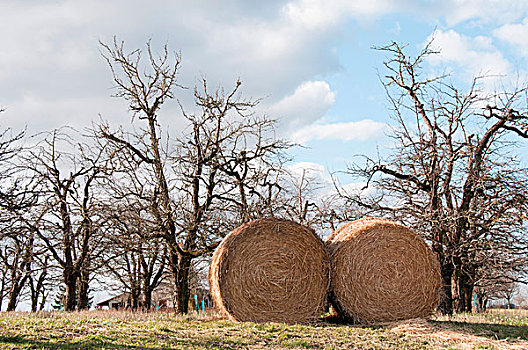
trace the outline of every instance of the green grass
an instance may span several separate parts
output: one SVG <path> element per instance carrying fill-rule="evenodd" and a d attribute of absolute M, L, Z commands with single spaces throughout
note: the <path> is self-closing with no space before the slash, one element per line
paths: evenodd
<path fill-rule="evenodd" d="M 448 318 L 438 317 L 431 321 L 405 322 L 382 326 L 361 326 L 321 322 L 310 325 L 289 325 L 277 323 L 236 323 L 213 316 L 204 317 L 195 315 L 180 317 L 165 313 L 137 314 L 118 312 L 56 313 L 35 314 L 21 313 L 0 313 L 0 349 L 190 349 L 383 349 L 500 349 L 516 346 L 528 348 L 528 315 L 519 315 L 512 313 L 493 313 L 481 315 L 464 314 Z"/>
<path fill-rule="evenodd" d="M 484 336 L 496 340 L 528 340 L 528 310 L 512 310 L 492 309 L 485 313 L 473 314 L 460 314 L 449 317 L 438 317 L 431 323 L 439 325 L 445 324 L 464 332 L 479 336 Z"/>

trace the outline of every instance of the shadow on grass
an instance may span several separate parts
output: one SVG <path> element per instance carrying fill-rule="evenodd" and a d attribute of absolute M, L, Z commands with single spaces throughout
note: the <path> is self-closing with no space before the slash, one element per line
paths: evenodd
<path fill-rule="evenodd" d="M 508 339 L 514 340 L 517 339 L 528 340 L 528 326 L 517 325 L 508 325 L 496 323 L 477 323 L 454 321 L 443 321 L 429 320 L 428 322 L 432 325 L 442 328 L 448 328 L 456 331 L 473 335 L 489 337 L 497 340 Z M 340 316 L 333 314 L 322 318 L 321 321 L 320 326 L 347 326 L 359 328 L 376 329 L 385 328 L 381 325 L 369 325 L 357 323 L 352 320 L 340 317 Z"/>
<path fill-rule="evenodd" d="M 216 339 L 189 339 L 168 345 L 168 344 L 153 347 L 137 345 L 117 344 L 110 340 L 105 340 L 98 338 L 87 339 L 80 341 L 73 342 L 61 341 L 44 341 L 25 338 L 21 336 L 0 336 L 0 348 L 4 345 L 15 345 L 14 349 L 66 349 L 70 350 L 77 349 L 81 350 L 90 349 L 109 349 L 114 350 L 118 349 L 141 350 L 178 349 L 186 348 L 199 349 L 208 349 L 231 348 L 235 345 L 228 341 L 224 341 Z"/>
<path fill-rule="evenodd" d="M 350 318 L 346 318 L 341 316 L 337 314 L 331 314 L 325 316 L 320 319 L 320 323 L 316 324 L 316 326 L 328 327 L 329 326 L 348 326 L 357 328 L 372 329 L 380 329 L 385 327 L 382 325 L 370 324 L 366 324 L 360 323 Z"/>
<path fill-rule="evenodd" d="M 120 344 L 116 344 L 98 339 L 92 339 L 75 342 L 63 342 L 59 341 L 55 342 L 51 341 L 42 341 L 29 339 L 19 336 L 0 336 L 0 345 L 3 344 L 17 345 L 23 348 L 28 348 L 33 349 L 37 348 L 48 349 L 102 349 L 100 348 L 109 349 L 138 349 L 149 350 L 160 349 L 140 346 L 135 346 Z"/>
<path fill-rule="evenodd" d="M 521 326 L 487 323 L 474 323 L 454 321 L 429 321 L 431 324 L 442 327 L 446 326 L 455 330 L 468 333 L 475 335 L 490 337 L 496 339 L 517 339 L 528 340 L 528 326 Z"/>

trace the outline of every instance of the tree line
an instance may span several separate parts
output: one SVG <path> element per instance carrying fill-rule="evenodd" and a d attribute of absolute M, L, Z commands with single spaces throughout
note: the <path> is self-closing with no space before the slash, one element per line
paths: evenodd
<path fill-rule="evenodd" d="M 426 57 L 434 53 L 428 45 L 416 58 L 405 56 L 404 48 L 395 43 L 380 49 L 387 54 L 384 82 L 394 118 L 391 134 L 394 146 L 383 159 L 365 157 L 345 170 L 373 191 L 350 191 L 336 180 L 332 191 L 321 191 L 309 172 L 293 173 L 288 166 L 291 143 L 275 135 L 276 121 L 255 112 L 260 100 L 244 99 L 239 80 L 230 89 L 210 88 L 205 78 L 193 89 L 194 105 L 185 107 L 180 102 L 178 115 L 187 125 L 181 130 L 170 130 L 167 117 L 160 118 L 164 104 L 189 90 L 177 82 L 182 57 L 165 46 L 161 53 L 154 53 L 149 42 L 144 50 L 127 51 L 123 42 L 101 43 L 102 52 L 112 74 L 116 96 L 127 103 L 133 126 L 127 129 L 100 120 L 82 133 L 65 127 L 29 137 L 6 128 L 0 137 L 0 308 L 4 299 L 8 310 L 14 310 L 23 297 L 30 301 L 32 311 L 42 310 L 59 283 L 64 289 L 63 308 L 68 311 L 89 309 L 91 287 L 97 282 L 114 284 L 130 293 L 132 309 L 150 309 L 154 289 L 169 275 L 174 287 L 175 312 L 187 313 L 195 264 L 208 258 L 225 235 L 240 224 L 264 216 L 286 217 L 325 232 L 336 228 L 340 223 L 366 215 L 387 216 L 416 228 L 431 245 L 441 265 L 443 285 L 441 312 L 470 311 L 475 292 L 484 300 L 506 284 L 525 280 L 528 245 L 525 229 L 527 170 L 515 154 L 515 147 L 527 136 L 526 87 L 499 93 L 479 91 L 478 77 L 467 93 L 459 91 L 443 77 L 422 77 L 420 67 Z"/>

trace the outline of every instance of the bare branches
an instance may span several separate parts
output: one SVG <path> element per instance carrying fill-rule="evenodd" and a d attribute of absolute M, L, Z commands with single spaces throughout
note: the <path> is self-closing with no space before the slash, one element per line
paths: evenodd
<path fill-rule="evenodd" d="M 119 43 L 115 36 L 112 46 L 101 42 L 100 43 L 103 49 L 102 55 L 106 60 L 113 75 L 113 78 L 116 85 L 117 92 L 114 96 L 125 99 L 129 104 L 130 110 L 141 118 L 148 116 L 154 117 L 159 109 L 166 99 L 174 98 L 173 89 L 181 86 L 177 84 L 176 79 L 181 60 L 181 55 L 177 53 L 169 54 L 168 46 L 165 44 L 161 55 L 157 56 L 152 52 L 151 41 L 147 41 L 146 48 L 148 62 L 145 66 L 142 61 L 144 53 L 140 48 L 127 53 L 125 50 L 123 40 Z"/>
<path fill-rule="evenodd" d="M 100 136 L 109 140 L 117 144 L 120 144 L 126 147 L 133 152 L 133 154 L 140 158 L 144 162 L 152 164 L 154 161 L 137 148 L 134 146 L 128 141 L 120 138 L 115 135 L 116 134 L 109 133 L 107 128 L 102 128 L 102 126 L 99 130 L 99 134 Z"/>
<path fill-rule="evenodd" d="M 519 98 L 525 94 L 525 87 L 509 92 L 497 93 L 491 96 L 480 91 L 478 85 L 480 78 L 475 78 L 468 91 L 464 93 L 443 80 L 444 76 L 429 78 L 421 78 L 421 65 L 429 55 L 434 54 L 430 42 L 415 58 L 405 55 L 405 47 L 395 43 L 380 49 L 391 55 L 385 63 L 387 74 L 384 80 L 384 85 L 393 108 L 396 124 L 391 135 L 396 145 L 391 154 L 383 163 L 367 159 L 364 166 L 349 167 L 349 173 L 367 181 L 367 187 L 375 191 L 375 196 L 367 197 L 357 194 L 344 196 L 350 203 L 386 215 L 392 211 L 379 204 L 383 202 L 403 221 L 419 228 L 430 242 L 442 266 L 445 299 L 441 306 L 443 312 L 451 312 L 452 277 L 456 280 L 456 307 L 461 311 L 471 309 L 471 300 L 466 299 L 484 269 L 505 269 L 513 273 L 525 262 L 528 243 L 519 233 L 525 226 L 523 213 L 528 204 L 522 189 L 528 182 L 527 169 L 522 168 L 510 155 L 513 135 L 525 139 L 527 135 L 526 107 Z M 489 104 L 485 109 L 480 108 L 485 100 Z"/>
<path fill-rule="evenodd" d="M 167 264 L 177 290 L 177 312 L 187 312 L 189 292 L 188 287 L 190 270 L 194 259 L 210 253 L 232 227 L 252 218 L 252 207 L 261 204 L 262 184 L 271 182 L 273 172 L 279 171 L 281 152 L 291 146 L 287 142 L 274 139 L 272 120 L 253 116 L 253 110 L 259 101 L 242 99 L 240 93 L 241 82 L 237 80 L 232 89 L 226 91 L 221 88 L 211 91 L 205 79 L 194 89 L 195 113 L 187 113 L 184 107 L 180 105 L 182 114 L 188 125 L 176 138 L 163 138 L 163 129 L 157 118 L 157 113 L 166 101 L 174 97 L 174 89 L 180 87 L 175 81 L 180 62 L 180 55 L 169 56 L 166 44 L 160 57 L 155 57 L 151 49 L 151 43 L 147 43 L 146 55 L 138 49 L 126 54 L 123 44 L 114 40 L 112 46 L 101 43 L 105 57 L 113 74 L 118 96 L 128 101 L 130 110 L 144 123 L 144 128 L 132 133 L 111 132 L 106 125 L 100 126 L 96 132 L 99 137 L 108 140 L 111 145 L 110 152 L 120 161 L 115 163 L 117 176 L 109 185 L 118 205 L 130 201 L 133 207 L 145 210 L 144 216 L 151 224 L 148 239 L 162 239 L 166 245 L 168 258 Z M 143 64 L 142 56 L 149 57 Z M 147 265 L 141 264 L 143 271 Z"/>
<path fill-rule="evenodd" d="M 34 190 L 39 200 L 30 212 L 20 212 L 19 218 L 49 252 L 51 258 L 61 270 L 63 283 L 66 287 L 66 310 L 73 310 L 78 306 L 87 307 L 88 294 L 77 294 L 77 287 L 87 286 L 90 270 L 88 261 L 97 257 L 97 251 L 101 249 L 96 243 L 100 216 L 97 212 L 93 189 L 100 178 L 109 174 L 107 166 L 108 159 L 103 159 L 104 148 L 91 148 L 83 144 L 74 142 L 72 137 L 63 130 L 56 130 L 44 135 L 44 138 L 22 156 L 24 169 L 36 185 Z"/>
<path fill-rule="evenodd" d="M 404 180 L 414 183 L 420 190 L 427 192 L 431 190 L 431 186 L 419 180 L 416 176 L 408 174 L 404 174 L 390 169 L 383 165 L 379 165 L 372 168 L 371 173 L 373 177 L 377 172 L 381 172 L 387 175 L 390 175 L 397 179 Z"/>

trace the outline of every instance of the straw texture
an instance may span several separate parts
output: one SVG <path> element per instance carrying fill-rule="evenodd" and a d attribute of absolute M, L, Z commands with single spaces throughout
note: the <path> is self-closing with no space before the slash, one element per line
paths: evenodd
<path fill-rule="evenodd" d="M 330 302 L 339 314 L 356 322 L 369 323 L 376 323 L 430 316 L 438 304 L 441 283 L 439 265 L 431 250 L 419 236 L 406 227 L 384 219 L 365 218 L 348 223 L 340 227 L 330 235 L 326 242 L 331 258 L 331 279 Z"/>
<path fill-rule="evenodd" d="M 301 323 L 306 323 L 316 319 L 321 315 L 326 304 L 329 285 L 329 257 L 323 243 L 313 230 L 291 221 L 270 218 L 254 220 L 235 229 L 223 240 L 213 255 L 209 272 L 209 281 L 212 298 L 219 310 L 233 320 L 239 321 Z"/>

